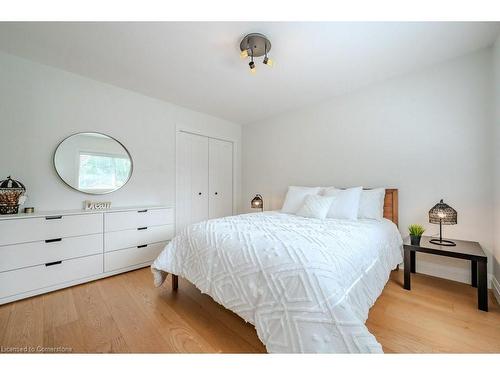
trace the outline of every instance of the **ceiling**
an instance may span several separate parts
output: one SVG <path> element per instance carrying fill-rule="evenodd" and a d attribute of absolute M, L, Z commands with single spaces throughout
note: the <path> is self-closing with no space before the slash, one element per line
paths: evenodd
<path fill-rule="evenodd" d="M 75 23 L 59 22 L 55 23 L 0 23 L 0 50 L 164 100 L 241 124 L 251 123 L 290 110 L 329 98 L 387 78 L 409 72 L 489 46 L 493 43 L 500 31 L 500 23 L 444 22 L 401 23 L 293 22 L 164 22 Z M 251 32 L 265 33 L 273 43 L 270 55 L 276 63 L 273 69 L 257 62 L 257 75 L 250 75 L 247 62 L 239 58 L 239 42 L 244 35 Z"/>

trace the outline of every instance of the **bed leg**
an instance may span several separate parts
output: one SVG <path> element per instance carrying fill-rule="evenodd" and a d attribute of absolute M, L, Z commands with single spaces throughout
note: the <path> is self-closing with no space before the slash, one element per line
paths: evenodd
<path fill-rule="evenodd" d="M 174 291 L 178 289 L 178 276 L 172 274 L 172 290 L 174 290 Z"/>

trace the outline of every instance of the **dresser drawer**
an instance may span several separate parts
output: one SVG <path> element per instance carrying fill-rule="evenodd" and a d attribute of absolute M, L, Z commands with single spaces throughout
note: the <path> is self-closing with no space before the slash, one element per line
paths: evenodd
<path fill-rule="evenodd" d="M 91 234 L 102 233 L 103 229 L 103 214 L 86 214 L 82 215 L 53 216 L 43 217 L 0 220 L 0 246 L 11 244 L 37 241 L 51 239 Z"/>
<path fill-rule="evenodd" d="M 154 209 L 118 212 L 105 213 L 105 232 L 129 229 L 136 229 L 142 227 L 146 227 L 164 225 L 174 223 L 174 214 L 173 209 L 167 208 L 169 209 Z"/>
<path fill-rule="evenodd" d="M 103 234 L 93 234 L 84 236 L 52 239 L 50 240 L 33 242 L 2 246 L 0 248 L 0 272 L 52 262 L 96 254 L 103 252 Z"/>
<path fill-rule="evenodd" d="M 165 247 L 168 242 L 150 244 L 145 247 L 134 247 L 105 253 L 104 268 L 105 272 L 112 271 L 144 263 L 150 263 L 156 258 Z"/>
<path fill-rule="evenodd" d="M 84 278 L 99 274 L 103 272 L 103 256 L 100 254 L 91 256 L 79 258 L 63 261 L 59 264 L 49 265 L 42 265 L 5 272 L 0 273 L 0 298 L 2 298 L 59 284 Z"/>
<path fill-rule="evenodd" d="M 170 240 L 174 234 L 174 225 L 164 225 L 160 226 L 156 226 L 148 227 L 142 230 L 134 229 L 105 233 L 105 246 L 104 248 L 105 252 L 134 247 L 141 245 L 148 244 Z"/>

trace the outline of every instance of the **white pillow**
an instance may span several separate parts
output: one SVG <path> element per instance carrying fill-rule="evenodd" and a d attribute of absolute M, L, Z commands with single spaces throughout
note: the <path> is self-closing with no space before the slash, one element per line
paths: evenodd
<path fill-rule="evenodd" d="M 383 212 L 385 193 L 385 188 L 376 188 L 378 189 L 362 190 L 360 198 L 358 216 L 359 218 L 368 219 L 383 220 Z"/>
<path fill-rule="evenodd" d="M 325 191 L 324 196 L 335 197 L 330 207 L 327 217 L 331 218 L 344 219 L 357 219 L 358 215 L 360 198 L 362 189 L 362 187 L 353 187 L 355 188 L 343 189 L 329 189 Z"/>
<path fill-rule="evenodd" d="M 327 191 L 331 189 L 335 189 L 335 187 L 334 186 L 330 186 L 328 187 L 320 187 L 320 190 L 319 195 L 320 195 L 324 196 Z"/>
<path fill-rule="evenodd" d="M 305 197 L 308 195 L 318 195 L 321 188 L 317 187 L 307 187 L 293 186 L 289 186 L 288 190 L 281 212 L 295 214 L 299 208 L 303 205 Z"/>
<path fill-rule="evenodd" d="M 299 209 L 296 214 L 300 216 L 311 218 L 325 219 L 327 215 L 331 205 L 335 197 L 327 197 L 319 195 L 307 195 L 304 200 L 303 205 Z"/>

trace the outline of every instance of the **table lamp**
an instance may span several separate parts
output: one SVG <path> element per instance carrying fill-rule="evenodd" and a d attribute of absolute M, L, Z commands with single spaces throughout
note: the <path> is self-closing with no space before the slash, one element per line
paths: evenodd
<path fill-rule="evenodd" d="M 457 211 L 448 205 L 443 202 L 443 198 L 442 200 L 429 210 L 429 222 L 435 224 L 440 224 L 439 240 L 435 239 L 430 240 L 431 243 L 444 246 L 456 246 L 455 242 L 448 240 L 443 240 L 442 235 L 442 225 L 452 225 L 457 224 Z"/>
<path fill-rule="evenodd" d="M 256 195 L 251 201 L 251 208 L 260 208 L 262 212 L 263 210 L 263 199 L 261 195 L 260 194 L 256 194 Z"/>

